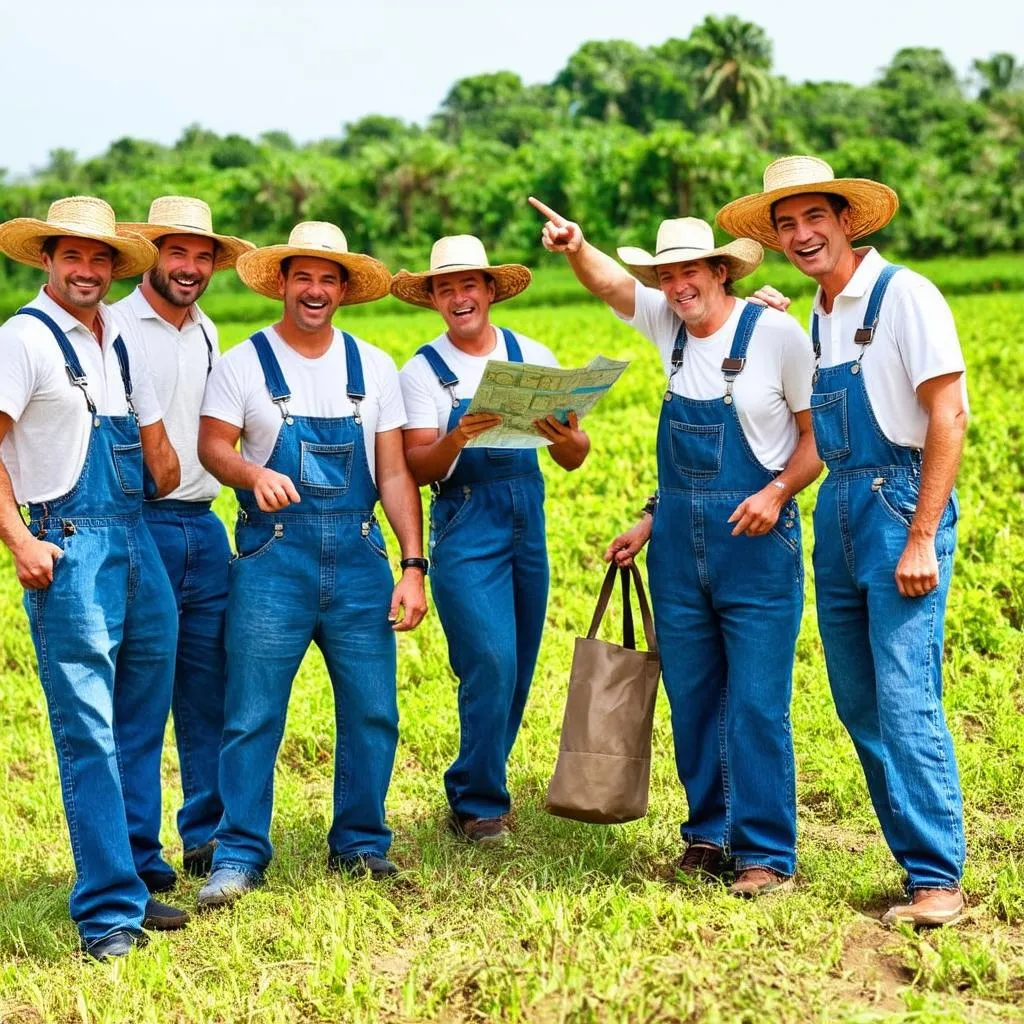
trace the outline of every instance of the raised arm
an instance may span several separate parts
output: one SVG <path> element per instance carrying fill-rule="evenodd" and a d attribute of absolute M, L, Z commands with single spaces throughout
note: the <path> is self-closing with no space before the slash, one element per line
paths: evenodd
<path fill-rule="evenodd" d="M 583 286 L 621 315 L 629 319 L 635 315 L 635 298 L 636 280 L 615 260 L 586 241 L 579 224 L 569 221 L 532 195 L 528 201 L 546 219 L 541 236 L 542 243 L 548 251 L 564 253 L 577 278 Z"/>

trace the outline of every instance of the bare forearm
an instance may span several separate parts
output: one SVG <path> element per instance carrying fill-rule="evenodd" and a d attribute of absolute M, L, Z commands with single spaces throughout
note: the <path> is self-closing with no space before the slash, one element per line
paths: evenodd
<path fill-rule="evenodd" d="M 422 508 L 419 490 L 411 474 L 403 471 L 383 478 L 379 482 L 380 501 L 387 519 L 395 533 L 399 543 L 402 558 L 421 557 L 423 552 L 422 527 Z"/>
<path fill-rule="evenodd" d="M 801 434 L 798 443 L 785 468 L 775 479 L 785 486 L 785 495 L 787 499 L 794 496 L 812 483 L 820 475 L 822 463 L 818 456 L 812 432 L 808 431 Z"/>
<path fill-rule="evenodd" d="M 632 316 L 635 311 L 635 280 L 614 259 L 584 240 L 578 252 L 565 252 L 568 262 L 579 282 L 597 297 L 625 315 Z"/>
<path fill-rule="evenodd" d="M 12 552 L 27 541 L 32 539 L 32 535 L 22 519 L 14 494 L 12 482 L 5 465 L 0 461 L 0 539 Z"/>
<path fill-rule="evenodd" d="M 224 485 L 245 490 L 252 490 L 261 467 L 244 459 L 238 450 L 228 442 L 218 439 L 205 439 L 201 436 L 199 441 L 198 454 L 202 465 Z"/>
<path fill-rule="evenodd" d="M 140 428 L 140 435 L 144 461 L 155 485 L 155 490 L 151 497 L 157 498 L 165 496 L 177 488 L 180 483 L 180 463 L 176 452 L 171 444 L 162 421 Z"/>
<path fill-rule="evenodd" d="M 424 486 L 444 479 L 463 447 L 457 434 L 452 432 L 439 437 L 432 443 L 409 448 L 406 452 L 406 460 L 413 479 L 418 486 Z"/>
<path fill-rule="evenodd" d="M 930 417 L 924 446 L 917 509 L 912 521 L 911 532 L 922 537 L 934 538 L 955 483 L 962 453 L 967 423 L 967 414 L 962 410 L 955 411 L 936 410 Z"/>

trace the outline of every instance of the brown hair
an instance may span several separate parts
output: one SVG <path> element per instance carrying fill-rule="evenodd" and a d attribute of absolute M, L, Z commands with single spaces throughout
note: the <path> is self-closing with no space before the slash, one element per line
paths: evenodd
<path fill-rule="evenodd" d="M 706 259 L 705 261 L 709 268 L 716 272 L 719 267 L 724 267 L 726 270 L 726 276 L 723 285 L 726 294 L 730 296 L 734 294 L 734 287 L 735 279 L 733 275 L 733 267 L 731 262 L 727 257 L 721 256 L 714 256 Z"/>

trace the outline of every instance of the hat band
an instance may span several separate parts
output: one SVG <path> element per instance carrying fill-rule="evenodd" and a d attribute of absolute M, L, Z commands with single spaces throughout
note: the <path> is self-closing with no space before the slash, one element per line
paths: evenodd
<path fill-rule="evenodd" d="M 702 247 L 688 246 L 673 246 L 657 250 L 654 256 L 659 256 L 668 252 L 675 251 L 686 251 L 707 252 L 712 251 Z"/>
<path fill-rule="evenodd" d="M 463 262 L 457 262 L 453 263 L 448 263 L 439 265 L 431 268 L 431 272 L 444 269 L 451 267 L 456 267 L 479 266 L 474 264 L 467 264 Z M 490 268 L 485 265 L 479 267 L 480 270 L 485 270 Z"/>

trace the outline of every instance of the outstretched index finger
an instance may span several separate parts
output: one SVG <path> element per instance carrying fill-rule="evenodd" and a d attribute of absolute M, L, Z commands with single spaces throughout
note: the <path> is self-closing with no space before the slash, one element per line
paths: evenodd
<path fill-rule="evenodd" d="M 568 222 L 564 217 L 533 196 L 529 196 L 528 201 L 535 209 L 554 223 L 557 227 L 564 227 Z"/>

